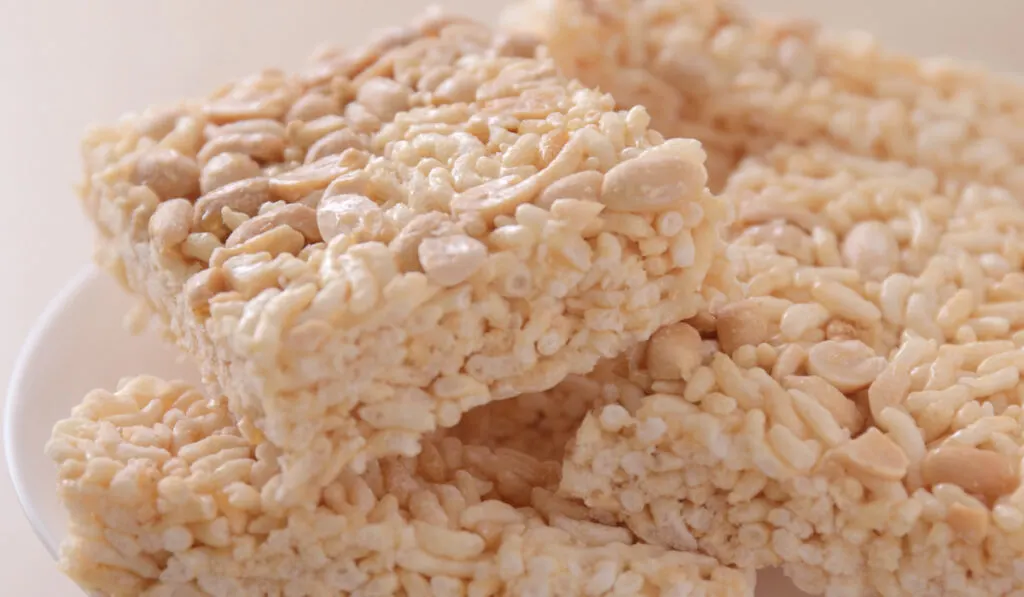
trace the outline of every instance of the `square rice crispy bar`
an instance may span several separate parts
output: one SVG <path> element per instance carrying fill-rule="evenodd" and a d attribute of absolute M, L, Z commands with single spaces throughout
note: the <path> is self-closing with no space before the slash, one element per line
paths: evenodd
<path fill-rule="evenodd" d="M 683 550 L 697 550 L 744 569 L 780 566 L 804 591 L 831 596 L 987 596 L 1024 594 L 1024 492 L 1021 463 L 1024 452 L 1024 253 L 1019 240 L 1024 229 L 1024 209 L 1007 189 L 974 185 L 944 192 L 930 171 L 844 154 L 832 147 L 778 147 L 762 158 L 747 160 L 730 179 L 724 194 L 739 214 L 728 251 L 748 297 L 720 305 L 694 319 L 662 328 L 644 346 L 599 367 L 598 392 L 624 398 L 604 406 L 600 395 L 567 450 L 560 492 L 598 510 L 613 513 L 643 540 Z"/>
<path fill-rule="evenodd" d="M 144 377 L 124 381 L 115 392 L 92 391 L 67 419 L 57 424 L 47 451 L 59 467 L 59 496 L 70 517 L 70 532 L 61 549 L 61 567 L 86 590 L 107 597 L 388 597 L 531 597 L 637 597 L 700 595 L 708 597 L 753 597 L 753 574 L 718 564 L 713 558 L 638 543 L 626 528 L 605 524 L 579 503 L 554 496 L 560 465 L 514 451 L 466 444 L 453 437 L 428 437 L 417 457 L 390 457 L 371 462 L 360 476 L 347 469 L 323 489 L 312 503 L 291 508 L 273 499 L 279 449 L 268 443 L 251 444 L 239 431 L 223 400 L 211 400 L 186 384 Z"/>
<path fill-rule="evenodd" d="M 361 472 L 374 457 L 417 454 L 424 434 L 457 424 L 465 411 L 489 402 L 550 388 L 571 374 L 583 374 L 668 324 L 693 316 L 704 300 L 698 291 L 704 281 L 729 275 L 718 264 L 726 205 L 706 191 L 705 155 L 698 141 L 665 138 L 651 129 L 644 108 L 617 111 L 613 99 L 567 79 L 522 36 L 496 36 L 482 25 L 434 14 L 357 52 L 324 51 L 312 67 L 294 76 L 271 70 L 226 86 L 209 98 L 127 116 L 115 125 L 94 130 L 83 144 L 87 172 L 81 198 L 99 233 L 99 261 L 141 299 L 200 365 L 205 379 L 221 390 L 246 437 L 279 447 L 282 472 L 270 485 L 280 498 L 295 502 L 330 481 L 346 464 Z"/>

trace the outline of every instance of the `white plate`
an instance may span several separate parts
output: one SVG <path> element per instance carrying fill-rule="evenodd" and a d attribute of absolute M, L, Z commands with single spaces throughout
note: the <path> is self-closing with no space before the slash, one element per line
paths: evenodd
<path fill-rule="evenodd" d="M 92 266 L 79 274 L 52 301 L 32 330 L 16 364 L 8 393 L 4 421 L 4 448 L 12 481 L 22 507 L 37 535 L 53 555 L 64 535 L 66 518 L 56 499 L 56 466 L 42 453 L 53 426 L 60 419 L 65 418 L 86 393 L 95 388 L 113 388 L 121 378 L 146 373 L 173 379 L 199 380 L 196 371 L 178 360 L 176 351 L 151 334 L 132 336 L 121 323 L 133 303 L 111 278 Z"/>
<path fill-rule="evenodd" d="M 175 351 L 152 334 L 134 336 L 125 331 L 122 320 L 132 303 L 114 282 L 94 268 L 89 268 L 76 277 L 51 303 L 33 329 L 17 363 L 7 398 L 4 434 L 5 449 L 12 481 L 24 511 L 36 533 L 51 554 L 56 554 L 67 521 L 55 497 L 56 468 L 42 452 L 55 421 L 67 416 L 70 410 L 89 391 L 95 388 L 113 388 L 120 378 L 141 374 L 194 381 L 198 378 L 194 368 L 178 359 Z M 757 597 L 800 597 L 804 595 L 774 570 L 759 574 Z"/>

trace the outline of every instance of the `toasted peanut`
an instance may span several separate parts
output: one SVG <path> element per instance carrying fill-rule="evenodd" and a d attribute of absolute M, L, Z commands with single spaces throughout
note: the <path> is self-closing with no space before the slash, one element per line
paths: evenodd
<path fill-rule="evenodd" d="M 173 199 L 159 204 L 148 223 L 148 229 L 149 235 L 157 249 L 162 252 L 166 252 L 178 246 L 185 241 L 189 234 L 193 207 L 191 203 L 185 199 Z"/>
<path fill-rule="evenodd" d="M 185 286 L 185 296 L 191 309 L 199 314 L 208 312 L 210 300 L 218 294 L 229 289 L 228 281 L 223 269 L 212 267 L 198 272 L 188 279 Z"/>
<path fill-rule="evenodd" d="M 551 216 L 568 224 L 575 230 L 585 231 L 589 228 L 602 224 L 598 217 L 605 208 L 600 203 L 567 198 L 556 199 L 549 209 Z"/>
<path fill-rule="evenodd" d="M 899 268 L 899 246 L 891 229 L 881 222 L 875 221 L 860 222 L 846 234 L 841 247 L 841 254 L 846 265 L 858 271 L 865 279 L 881 281 Z"/>
<path fill-rule="evenodd" d="M 771 370 L 771 376 L 777 380 L 781 380 L 793 375 L 804 366 L 807 358 L 807 351 L 801 344 L 789 344 L 778 353 L 775 362 Z"/>
<path fill-rule="evenodd" d="M 473 101 L 476 97 L 479 82 L 471 73 L 460 71 L 449 77 L 438 85 L 434 92 L 434 98 L 439 101 L 446 103 L 469 102 Z"/>
<path fill-rule="evenodd" d="M 204 165 L 215 156 L 224 153 L 237 153 L 246 155 L 258 162 L 267 163 L 280 162 L 283 157 L 286 143 L 283 137 L 261 133 L 249 133 L 245 134 L 229 134 L 216 137 L 208 141 L 199 152 L 197 158 Z"/>
<path fill-rule="evenodd" d="M 346 171 L 338 156 L 332 155 L 314 162 L 306 164 L 295 169 L 272 176 L 269 180 L 271 188 L 275 195 L 289 201 L 296 201 L 302 197 L 314 191 L 326 188 L 335 179 Z"/>
<path fill-rule="evenodd" d="M 221 126 L 211 126 L 207 128 L 209 138 L 219 137 L 228 135 L 251 134 L 259 134 L 283 138 L 286 134 L 286 129 L 279 121 L 263 118 L 261 119 L 245 120 L 226 124 Z"/>
<path fill-rule="evenodd" d="M 193 219 L 193 226 L 198 230 L 219 233 L 226 233 L 222 217 L 222 208 L 227 207 L 234 211 L 251 216 L 256 216 L 261 205 L 273 200 L 268 179 L 262 178 L 252 178 L 235 182 L 219 188 L 201 197 L 195 204 Z"/>
<path fill-rule="evenodd" d="M 286 116 L 286 121 L 311 121 L 329 115 L 336 114 L 340 111 L 338 103 L 334 98 L 320 93 L 310 93 L 298 99 L 289 110 Z"/>
<path fill-rule="evenodd" d="M 830 319 L 831 313 L 819 303 L 796 303 L 788 307 L 782 316 L 779 325 L 782 339 L 789 341 L 795 341 L 800 339 L 810 332 L 814 332 Z"/>
<path fill-rule="evenodd" d="M 357 132 L 369 134 L 379 130 L 383 124 L 376 114 L 361 103 L 354 101 L 346 105 L 344 113 L 345 118 L 351 128 Z"/>
<path fill-rule="evenodd" d="M 798 389 L 813 397 L 832 414 L 841 427 L 845 428 L 853 435 L 860 431 L 864 424 L 864 418 L 856 404 L 833 386 L 820 377 L 812 376 L 788 376 L 783 379 L 783 385 L 788 389 Z"/>
<path fill-rule="evenodd" d="M 338 159 L 341 166 L 349 170 L 358 171 L 364 168 L 368 165 L 371 158 L 370 154 L 366 151 L 353 148 L 349 148 L 342 152 Z"/>
<path fill-rule="evenodd" d="M 655 154 L 649 154 L 617 164 L 605 175 L 601 189 L 600 201 L 612 210 L 632 212 L 660 211 L 676 206 L 701 192 L 706 182 L 705 173 L 699 165 L 674 156 Z"/>
<path fill-rule="evenodd" d="M 767 318 L 760 306 L 752 300 L 743 300 L 725 305 L 716 312 L 716 328 L 719 345 L 725 353 L 730 354 L 741 346 L 750 345 L 755 346 L 764 342 L 769 338 L 769 326 Z"/>
<path fill-rule="evenodd" d="M 870 428 L 864 434 L 836 448 L 835 455 L 850 467 L 867 475 L 893 481 L 898 481 L 906 475 L 909 464 L 909 460 L 901 448 L 890 438 L 876 428 Z"/>
<path fill-rule="evenodd" d="M 228 123 L 240 121 L 264 119 L 279 119 L 287 108 L 281 98 L 273 96 L 268 96 L 263 98 L 253 99 L 241 99 L 234 97 L 226 97 L 218 100 L 204 107 L 204 113 L 211 122 L 218 123 Z"/>
<path fill-rule="evenodd" d="M 200 188 L 199 181 L 200 171 L 195 161 L 173 150 L 167 149 L 154 149 L 143 154 L 136 163 L 132 175 L 132 183 L 148 186 L 163 201 L 175 198 L 195 199 L 198 195 Z"/>
<path fill-rule="evenodd" d="M 215 255 L 211 263 L 222 264 L 228 256 L 244 254 L 267 253 L 274 257 L 284 253 L 295 255 L 299 253 L 306 244 L 305 237 L 299 232 L 286 225 L 281 225 L 256 235 L 232 247 L 217 250 L 224 253 L 224 257 Z"/>
<path fill-rule="evenodd" d="M 910 371 L 926 358 L 934 349 L 933 345 L 927 341 L 918 337 L 913 337 L 902 344 L 895 354 L 891 356 L 884 370 L 877 375 L 870 385 L 868 392 L 868 405 L 873 416 L 877 419 L 886 408 L 898 406 L 906 399 L 911 387 Z"/>
<path fill-rule="evenodd" d="M 317 215 L 315 210 L 302 204 L 291 204 L 275 210 L 252 218 L 236 228 L 226 241 L 225 246 L 232 247 L 241 244 L 258 235 L 278 226 L 285 225 L 301 233 L 308 243 L 320 242 L 321 238 L 317 222 Z"/>
<path fill-rule="evenodd" d="M 419 260 L 424 272 L 431 281 L 442 286 L 453 286 L 464 281 L 474 274 L 485 262 L 487 257 L 487 247 L 476 239 L 463 235 L 454 235 L 445 237 L 424 239 L 419 245 L 418 250 Z"/>
<path fill-rule="evenodd" d="M 349 125 L 345 118 L 339 115 L 328 115 L 308 122 L 294 121 L 289 123 L 286 130 L 289 141 L 293 146 L 303 149 L 307 149 L 319 140 L 331 133 L 342 129 L 346 129 Z"/>
<path fill-rule="evenodd" d="M 323 197 L 327 197 L 352 194 L 370 196 L 371 190 L 371 181 L 365 172 L 355 171 L 338 177 L 324 190 Z"/>
<path fill-rule="evenodd" d="M 318 206 L 322 198 L 325 194 L 325 190 L 320 190 L 309 193 L 301 198 L 295 203 L 305 205 L 315 210 Z"/>
<path fill-rule="evenodd" d="M 812 375 L 816 375 L 826 380 L 842 392 L 851 393 L 868 387 L 886 367 L 886 359 L 876 355 L 871 348 L 857 340 L 836 341 L 830 340 L 816 344 L 810 348 L 808 355 L 808 369 Z"/>
<path fill-rule="evenodd" d="M 172 130 L 160 140 L 159 147 L 174 150 L 183 155 L 192 156 L 199 150 L 204 142 L 203 128 L 198 118 L 185 114 L 178 118 Z"/>
<path fill-rule="evenodd" d="M 598 201 L 604 176 L 600 172 L 594 171 L 577 172 L 554 182 L 541 192 L 535 203 L 540 207 L 547 209 L 558 199 L 574 199 L 592 201 Z"/>
<path fill-rule="evenodd" d="M 228 207 L 224 207 L 221 211 L 221 217 L 225 226 L 232 231 L 235 230 L 246 222 L 251 219 L 249 215 L 239 212 L 234 211 Z"/>
<path fill-rule="evenodd" d="M 463 76 L 462 79 L 470 81 L 471 85 L 472 94 L 462 100 L 453 100 L 448 96 L 440 95 L 437 93 L 441 86 L 451 79 L 455 69 L 449 66 L 442 66 L 429 70 L 422 76 L 416 84 L 416 92 L 432 94 L 427 103 L 434 105 L 451 104 L 457 101 L 470 102 L 475 96 L 475 90 L 477 87 L 476 78 L 471 76 Z M 461 73 L 465 75 L 468 73 Z"/>
<path fill-rule="evenodd" d="M 952 530 L 969 543 L 977 544 L 984 540 L 987 533 L 989 521 L 989 513 L 984 509 L 977 507 L 973 508 L 958 502 L 949 506 L 947 514 L 947 522 Z"/>
<path fill-rule="evenodd" d="M 141 135 L 157 140 L 161 140 L 174 130 L 179 118 L 184 115 L 184 110 L 177 108 L 155 110 L 146 112 L 137 124 L 137 129 Z"/>
<path fill-rule="evenodd" d="M 214 252 L 218 249 L 223 248 L 223 244 L 218 236 L 211 233 L 203 232 L 198 233 L 190 233 L 181 247 L 182 253 L 191 258 L 208 263 L 211 259 Z"/>
<path fill-rule="evenodd" d="M 1010 458 L 1000 453 L 966 446 L 946 445 L 930 451 L 926 456 L 922 465 L 922 477 L 925 484 L 930 487 L 943 483 L 953 483 L 969 493 L 992 499 L 1008 494 L 1018 487 L 1020 479 Z"/>
<path fill-rule="evenodd" d="M 420 244 L 426 237 L 445 235 L 454 231 L 454 226 L 444 214 L 437 212 L 416 215 L 399 233 L 390 243 L 389 248 L 395 255 L 398 264 L 402 271 L 421 271 L 418 249 Z"/>
<path fill-rule="evenodd" d="M 387 122 L 393 120 L 396 114 L 408 109 L 411 90 L 395 80 L 382 78 L 374 78 L 365 82 L 359 89 L 356 96 L 356 101 L 361 104 L 382 121 Z"/>
<path fill-rule="evenodd" d="M 328 241 L 341 234 L 351 234 L 365 227 L 367 221 L 371 218 L 381 218 L 381 210 L 376 203 L 364 195 L 354 194 L 324 195 L 318 206 L 316 214 L 318 227 L 321 235 L 324 240 Z"/>
<path fill-rule="evenodd" d="M 646 359 L 646 367 L 651 376 L 657 380 L 687 380 L 701 364 L 701 350 L 702 340 L 698 331 L 686 323 L 678 323 L 661 328 L 655 332 L 647 346 Z"/>
<path fill-rule="evenodd" d="M 702 311 L 685 322 L 689 324 L 702 334 L 710 334 L 716 332 L 717 322 L 717 317 L 709 311 Z"/>
<path fill-rule="evenodd" d="M 358 149 L 362 150 L 366 148 L 366 143 L 358 133 L 348 128 L 344 128 L 329 133 L 320 138 L 310 147 L 306 155 L 305 162 L 310 163 L 318 161 L 325 157 L 342 153 L 348 149 Z"/>
<path fill-rule="evenodd" d="M 200 181 L 201 191 L 205 194 L 231 183 L 256 177 L 260 175 L 260 168 L 256 161 L 246 155 L 237 153 L 222 153 L 210 159 L 203 168 Z"/>
<path fill-rule="evenodd" d="M 469 213 L 478 212 L 488 217 L 511 214 L 525 199 L 534 189 L 518 175 L 511 174 L 500 178 L 494 179 L 466 190 L 453 198 L 449 206 L 457 213 Z"/>

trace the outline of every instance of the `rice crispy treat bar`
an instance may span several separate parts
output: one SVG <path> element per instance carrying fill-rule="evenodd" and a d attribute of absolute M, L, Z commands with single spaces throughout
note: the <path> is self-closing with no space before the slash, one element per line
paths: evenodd
<path fill-rule="evenodd" d="M 933 390 L 913 381 L 910 372 L 897 379 L 905 397 L 883 409 L 878 420 L 859 415 L 856 394 L 845 394 L 804 368 L 780 380 L 759 366 L 743 367 L 721 352 L 704 361 L 680 394 L 637 385 L 648 394 L 635 414 L 618 405 L 605 406 L 586 417 L 567 456 L 560 492 L 583 499 L 589 507 L 616 513 L 642 540 L 685 550 L 700 550 L 726 563 L 746 567 L 781 566 L 798 587 L 810 593 L 837 596 L 885 595 L 964 596 L 1018 595 L 1024 588 L 1024 581 L 1016 570 L 1024 554 L 1024 492 L 1020 487 L 1024 414 L 1018 402 L 999 409 L 1006 397 L 1017 399 L 1021 384 L 1007 385 L 1002 378 L 1018 376 L 1019 369 L 989 369 L 999 361 L 1021 360 L 1020 348 L 981 359 L 986 364 L 954 371 L 961 379 Z M 915 368 L 939 369 L 950 359 L 978 358 L 983 349 L 915 340 L 900 350 Z M 995 387 L 1003 394 L 991 403 L 971 398 Z"/>
<path fill-rule="evenodd" d="M 738 206 L 738 230 L 729 251 L 750 297 L 657 332 L 648 344 L 598 370 L 617 372 L 643 399 L 605 406 L 588 415 L 567 452 L 560 491 L 597 509 L 614 513 L 642 539 L 678 549 L 696 549 L 742 568 L 780 566 L 804 591 L 832 596 L 907 595 L 991 596 L 1024 594 L 1018 562 L 1024 557 L 1024 488 L 1020 487 L 1024 437 L 1024 333 L 1024 277 L 1020 244 L 1024 207 L 1005 189 L 971 186 L 955 194 L 940 194 L 928 172 L 839 154 L 835 149 L 778 147 L 763 159 L 747 161 L 731 178 L 725 195 Z M 771 210 L 771 219 L 752 218 L 748 209 Z"/>
<path fill-rule="evenodd" d="M 93 391 L 68 419 L 57 424 L 47 452 L 60 466 L 60 498 L 70 514 L 70 534 L 62 548 L 61 566 L 85 589 L 111 597 L 383 596 L 434 597 L 518 595 L 655 597 L 662 595 L 753 596 L 752 574 L 721 566 L 710 557 L 634 543 L 630 531 L 591 520 L 586 507 L 553 495 L 559 472 L 557 462 L 542 462 L 512 451 L 465 445 L 453 438 L 428 441 L 417 458 L 397 457 L 371 462 L 361 477 L 347 470 L 324 489 L 313 506 L 287 507 L 275 500 L 270 482 L 277 470 L 277 448 L 265 442 L 254 446 L 239 432 L 223 400 L 210 400 L 185 384 L 142 377 L 124 381 L 116 392 Z"/>
<path fill-rule="evenodd" d="M 588 373 L 597 362 L 698 311 L 698 290 L 721 246 L 719 227 L 726 217 L 725 205 L 706 190 L 705 154 L 696 140 L 662 140 L 642 108 L 617 113 L 611 98 L 561 77 L 550 60 L 534 58 L 529 40 L 494 36 L 481 25 L 435 16 L 353 54 L 327 51 L 309 71 L 293 77 L 271 70 L 224 88 L 209 99 L 126 117 L 115 126 L 94 130 L 83 144 L 88 172 L 81 197 L 100 234 L 100 261 L 146 302 L 228 398 L 230 410 L 253 442 L 265 438 L 281 449 L 282 477 L 276 484 L 279 497 L 297 500 L 331 480 L 349 462 L 359 471 L 374 457 L 417 454 L 421 435 L 456 424 L 464 412 L 487 402 L 550 388 L 570 374 Z"/>
<path fill-rule="evenodd" d="M 651 112 L 656 127 L 666 135 L 698 138 L 707 146 L 712 179 L 720 183 L 744 154 L 760 151 L 780 139 L 794 143 L 823 138 L 851 152 L 926 166 L 945 177 L 1004 186 L 1017 193 L 1024 189 L 1024 87 L 1017 81 L 944 58 L 919 60 L 885 49 L 866 33 L 827 32 L 809 20 L 757 20 L 729 0 L 524 0 L 507 14 L 507 28 L 540 34 L 566 74 L 612 93 L 624 106 L 645 105 Z"/>

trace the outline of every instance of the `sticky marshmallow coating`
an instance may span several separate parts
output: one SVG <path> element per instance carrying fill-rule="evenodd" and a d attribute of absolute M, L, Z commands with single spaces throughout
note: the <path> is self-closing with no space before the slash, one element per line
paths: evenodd
<path fill-rule="evenodd" d="M 780 566 L 804 591 L 832 596 L 907 595 L 1011 595 L 1024 590 L 1017 563 L 1024 554 L 1024 490 L 1020 487 L 1024 437 L 1024 333 L 1024 278 L 1019 240 L 1024 210 L 1008 190 L 975 185 L 943 193 L 928 172 L 841 154 L 836 149 L 778 147 L 762 159 L 748 161 L 731 177 L 724 194 L 740 214 L 729 250 L 749 297 L 658 331 L 631 362 L 619 359 L 598 369 L 615 372 L 644 396 L 639 403 L 605 406 L 587 416 L 567 454 L 560 491 L 597 509 L 617 514 L 641 539 L 679 549 L 698 549 L 729 564 L 753 568 Z"/>
<path fill-rule="evenodd" d="M 252 441 L 266 439 L 283 450 L 280 497 L 296 503 L 334 478 L 347 463 L 361 471 L 375 457 L 417 454 L 423 435 L 456 424 L 465 411 L 491 401 L 548 389 L 570 374 L 588 373 L 598 361 L 649 337 L 658 327 L 695 314 L 700 286 L 721 246 L 718 230 L 726 215 L 724 204 L 707 192 L 703 150 L 695 140 L 662 140 L 642 108 L 619 112 L 611 98 L 566 79 L 522 37 L 496 37 L 481 25 L 437 16 L 389 35 L 358 54 L 326 51 L 310 71 L 291 76 L 271 70 L 226 87 L 209 99 L 126 117 L 115 126 L 97 129 L 84 142 L 87 173 L 82 198 L 100 233 L 99 260 L 145 302 L 228 398 L 230 409 Z"/>
<path fill-rule="evenodd" d="M 59 467 L 59 496 L 70 517 L 69 535 L 61 549 L 61 567 L 85 589 L 111 597 L 388 596 L 417 597 L 562 596 L 706 595 L 710 597 L 752 597 L 752 574 L 721 566 L 709 557 L 634 543 L 630 531 L 594 520 L 583 505 L 553 495 L 559 474 L 557 462 L 541 462 L 518 452 L 465 445 L 452 437 L 428 441 L 417 458 L 389 458 L 371 463 L 361 477 L 347 470 L 323 490 L 314 505 L 289 508 L 273 499 L 277 449 L 266 443 L 251 445 L 237 429 L 222 400 L 210 400 L 185 384 L 144 377 L 124 381 L 116 392 L 94 391 L 55 430 L 46 451 Z"/>
<path fill-rule="evenodd" d="M 644 105 L 651 111 L 656 128 L 666 135 L 699 138 L 708 149 L 711 178 L 720 184 L 741 158 L 780 141 L 798 142 L 825 139 L 846 151 L 925 166 L 950 179 L 1004 186 L 1015 192 L 1024 191 L 1024 88 L 1017 80 L 944 58 L 916 59 L 883 47 L 867 33 L 828 31 L 805 19 L 771 20 L 756 18 L 730 0 L 523 0 L 505 18 L 506 28 L 540 35 L 566 74 L 612 93 L 624 106 Z"/>

